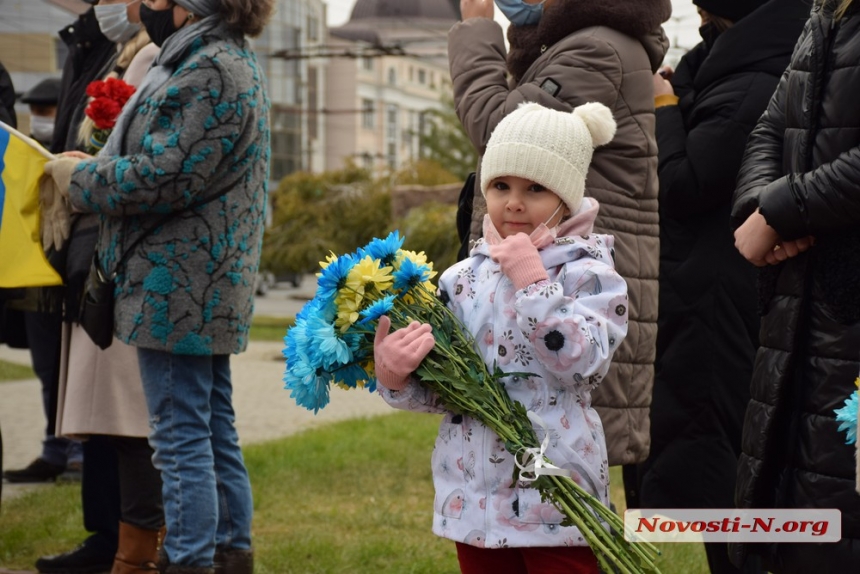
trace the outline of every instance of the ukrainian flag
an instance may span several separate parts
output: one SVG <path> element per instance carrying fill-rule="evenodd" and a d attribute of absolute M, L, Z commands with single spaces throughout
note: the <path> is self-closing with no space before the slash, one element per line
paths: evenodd
<path fill-rule="evenodd" d="M 0 122 L 0 288 L 12 288 L 61 285 L 63 280 L 48 262 L 41 245 L 40 233 L 39 180 L 48 157 L 17 136 L 18 132 L 10 133 L 11 128 Z"/>

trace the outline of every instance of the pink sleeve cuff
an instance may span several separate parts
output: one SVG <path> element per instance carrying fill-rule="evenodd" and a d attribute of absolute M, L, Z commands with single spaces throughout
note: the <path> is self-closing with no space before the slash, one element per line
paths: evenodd
<path fill-rule="evenodd" d="M 395 373 L 391 371 L 382 363 L 375 363 L 375 372 L 378 382 L 387 389 L 394 391 L 399 391 L 404 389 L 408 384 L 409 378 Z"/>
<path fill-rule="evenodd" d="M 526 257 L 514 262 L 508 272 L 508 275 L 516 289 L 520 290 L 534 283 L 548 279 L 548 275 L 539 256 L 535 253 L 535 257 Z"/>

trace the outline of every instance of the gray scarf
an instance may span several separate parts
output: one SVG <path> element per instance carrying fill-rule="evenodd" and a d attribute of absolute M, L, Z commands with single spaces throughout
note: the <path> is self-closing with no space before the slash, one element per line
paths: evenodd
<path fill-rule="evenodd" d="M 165 41 L 159 53 L 140 85 L 124 107 L 101 153 L 105 157 L 112 157 L 121 154 L 125 134 L 138 106 L 170 80 L 177 65 L 185 55 L 188 49 L 195 40 L 205 35 L 213 34 L 220 37 L 225 37 L 229 35 L 228 27 L 221 19 L 219 11 L 221 4 L 220 0 L 175 0 L 175 3 L 188 10 L 200 19 L 191 24 L 185 25 Z"/>

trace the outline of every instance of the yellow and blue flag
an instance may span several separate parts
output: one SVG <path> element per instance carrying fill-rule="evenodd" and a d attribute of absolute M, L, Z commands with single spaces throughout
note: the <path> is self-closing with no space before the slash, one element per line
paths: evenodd
<path fill-rule="evenodd" d="M 49 158 L 18 136 L 18 132 L 10 133 L 11 128 L 0 122 L 0 191 L 0 288 L 12 288 L 61 285 L 63 281 L 47 260 L 40 239 L 39 179 Z"/>

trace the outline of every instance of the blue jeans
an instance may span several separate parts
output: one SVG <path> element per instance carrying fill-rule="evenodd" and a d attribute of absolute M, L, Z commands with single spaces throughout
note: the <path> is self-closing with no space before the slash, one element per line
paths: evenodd
<path fill-rule="evenodd" d="M 139 348 L 138 353 L 145 395 L 150 415 L 150 443 L 154 450 L 153 462 L 162 475 L 165 518 L 167 532 L 163 545 L 171 564 L 193 567 L 212 567 L 215 548 L 251 549 L 252 497 L 250 483 L 235 429 L 229 355 L 193 356 Z"/>

